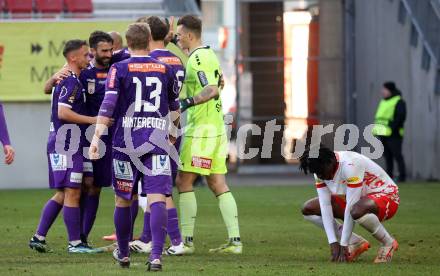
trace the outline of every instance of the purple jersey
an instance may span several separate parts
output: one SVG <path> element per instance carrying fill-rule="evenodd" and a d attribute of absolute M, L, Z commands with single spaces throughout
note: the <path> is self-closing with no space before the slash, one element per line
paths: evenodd
<path fill-rule="evenodd" d="M 107 75 L 109 68 L 102 69 L 95 67 L 93 63 L 90 63 L 88 67 L 81 71 L 79 78 L 83 86 L 86 90 L 86 103 L 87 111 L 90 116 L 97 116 L 100 107 L 104 98 L 105 92 L 105 83 Z"/>
<path fill-rule="evenodd" d="M 97 68 L 91 61 L 89 65 L 86 69 L 81 71 L 79 78 L 83 86 L 87 90 L 86 97 L 86 103 L 87 111 L 90 116 L 97 116 L 105 94 L 105 84 L 109 68 Z M 111 64 L 130 58 L 129 50 L 125 48 L 119 51 L 115 52 L 112 56 L 111 60 Z"/>
<path fill-rule="evenodd" d="M 6 121 L 4 116 L 3 107 L 1 103 L 0 104 L 0 142 L 4 145 L 10 145 L 10 141 L 7 128 Z"/>
<path fill-rule="evenodd" d="M 138 148 L 146 142 L 150 144 L 142 149 L 136 151 L 144 153 L 167 154 L 169 149 L 168 138 L 168 132 L 169 122 L 168 115 L 170 111 L 174 111 L 179 109 L 178 95 L 178 82 L 176 78 L 174 70 L 169 66 L 154 59 L 149 56 L 135 56 L 121 62 L 112 65 L 107 78 L 106 87 L 106 94 L 99 113 L 100 116 L 112 117 L 114 111 L 116 111 L 115 126 L 116 127 L 113 139 L 113 146 L 123 148 Z"/>
<path fill-rule="evenodd" d="M 72 75 L 63 80 L 56 86 L 52 95 L 51 120 L 50 126 L 50 130 L 47 147 L 47 152 L 55 152 L 56 135 L 59 129 L 65 124 L 72 124 L 67 122 L 63 121 L 58 118 L 58 106 L 64 106 L 69 108 L 73 111 L 79 114 L 86 114 L 85 101 L 85 91 L 81 83 L 76 75 L 72 71 Z M 69 149 L 71 134 L 69 130 L 66 137 L 64 141 L 64 149 L 67 150 Z M 79 126 L 84 130 L 85 126 Z M 81 133 L 81 137 L 83 136 Z"/>
<path fill-rule="evenodd" d="M 180 93 L 180 90 L 184 81 L 185 77 L 185 69 L 182 62 L 180 58 L 167 49 L 156 49 L 152 51 L 151 51 L 149 55 L 153 58 L 158 60 L 172 67 L 176 74 L 176 77 L 178 81 L 179 91 Z"/>
<path fill-rule="evenodd" d="M 110 64 L 113 64 L 127 59 L 130 58 L 130 53 L 127 47 L 122 49 L 114 52 L 111 59 Z"/>

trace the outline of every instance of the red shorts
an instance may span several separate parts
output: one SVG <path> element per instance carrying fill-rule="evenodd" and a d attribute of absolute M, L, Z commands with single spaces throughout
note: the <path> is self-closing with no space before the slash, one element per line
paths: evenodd
<path fill-rule="evenodd" d="M 380 221 L 388 220 L 393 217 L 396 213 L 398 209 L 399 203 L 399 196 L 396 194 L 390 194 L 377 193 L 373 194 L 369 194 L 365 196 L 372 200 L 373 200 L 378 208 L 378 217 Z M 346 207 L 346 201 L 344 197 L 337 195 L 332 195 L 332 201 L 339 207 L 344 211 Z"/>

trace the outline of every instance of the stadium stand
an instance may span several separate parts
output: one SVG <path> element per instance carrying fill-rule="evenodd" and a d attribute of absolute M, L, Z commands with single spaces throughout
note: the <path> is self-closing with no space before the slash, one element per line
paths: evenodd
<path fill-rule="evenodd" d="M 73 13 L 92 13 L 93 11 L 93 7 L 92 0 L 65 0 L 64 2 L 65 4 L 66 12 Z"/>
<path fill-rule="evenodd" d="M 6 11 L 12 14 L 28 14 L 32 13 L 33 7 L 33 1 L 31 0 L 6 0 Z"/>
<path fill-rule="evenodd" d="M 0 18 L 12 19 L 17 18 L 49 18 L 53 17 L 62 18 L 126 18 L 137 18 L 146 15 L 152 15 L 163 16 L 166 14 L 177 16 L 189 13 L 199 14 L 199 10 L 195 1 L 191 0 L 127 0 L 123 2 L 119 0 L 0 0 Z"/>
<path fill-rule="evenodd" d="M 55 14 L 60 13 L 63 11 L 63 1 L 61 0 L 36 0 L 35 3 L 35 11 L 41 13 L 51 13 Z"/>

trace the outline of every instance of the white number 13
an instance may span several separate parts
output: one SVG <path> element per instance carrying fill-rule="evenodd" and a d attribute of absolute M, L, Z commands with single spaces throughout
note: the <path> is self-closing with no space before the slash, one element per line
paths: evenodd
<path fill-rule="evenodd" d="M 155 112 L 159 109 L 160 105 L 160 95 L 162 91 L 162 83 L 159 78 L 155 77 L 146 77 L 146 86 L 149 87 L 153 85 L 154 84 L 156 84 L 156 88 L 150 93 L 150 99 L 154 99 L 154 104 L 153 104 L 149 102 L 144 102 L 142 105 L 142 83 L 139 78 L 135 77 L 133 77 L 133 83 L 136 84 L 136 89 L 135 108 L 135 112 L 141 112 L 143 106 L 144 112 Z"/>

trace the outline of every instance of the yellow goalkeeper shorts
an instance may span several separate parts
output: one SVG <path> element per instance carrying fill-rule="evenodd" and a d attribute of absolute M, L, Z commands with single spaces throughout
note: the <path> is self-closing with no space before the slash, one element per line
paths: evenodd
<path fill-rule="evenodd" d="M 184 172 L 190 172 L 202 175 L 219 174 L 227 174 L 226 159 L 228 148 L 228 144 L 226 134 L 216 137 L 184 137 L 180 153 L 181 166 L 180 170 Z"/>

